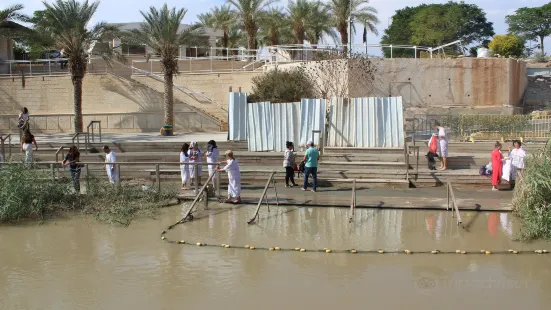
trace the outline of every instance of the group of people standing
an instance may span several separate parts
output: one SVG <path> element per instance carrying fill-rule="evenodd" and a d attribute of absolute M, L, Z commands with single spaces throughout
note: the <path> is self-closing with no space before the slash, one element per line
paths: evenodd
<path fill-rule="evenodd" d="M 229 150 L 225 152 L 226 162 L 220 162 L 220 158 L 219 150 L 214 140 L 210 140 L 207 144 L 207 151 L 203 153 L 200 149 L 197 141 L 192 141 L 191 144 L 184 143 L 181 149 L 180 156 L 180 166 L 182 182 L 182 190 L 188 190 L 188 180 L 190 186 L 195 185 L 201 186 L 202 157 L 206 158 L 207 166 L 213 189 L 216 185 L 216 172 L 227 172 L 229 181 L 228 188 L 228 197 L 226 202 L 237 203 L 241 203 L 241 191 L 240 168 L 238 163 L 234 156 L 233 151 Z M 221 165 L 225 165 L 221 168 L 216 167 Z"/>
<path fill-rule="evenodd" d="M 527 155 L 526 151 L 522 147 L 522 142 L 516 139 L 513 143 L 513 148 L 509 150 L 508 156 L 503 156 L 502 151 L 502 144 L 496 141 L 494 151 L 493 149 L 491 157 L 492 171 L 492 190 L 497 191 L 502 179 L 504 179 L 513 185 L 518 177 L 524 169 L 524 160 Z"/>
<path fill-rule="evenodd" d="M 295 183 L 294 176 L 295 171 L 303 171 L 304 175 L 304 181 L 302 190 L 306 191 L 308 187 L 309 176 L 312 175 L 312 193 L 317 191 L 317 171 L 320 154 L 318 149 L 317 149 L 312 141 L 307 142 L 308 149 L 307 149 L 300 168 L 296 162 L 296 156 L 294 152 L 294 146 L 293 142 L 287 141 L 286 144 L 286 148 L 284 155 L 283 167 L 285 168 L 285 179 L 286 187 L 290 187 L 299 186 Z M 304 170 L 302 170 L 302 165 L 304 165 Z M 288 184 L 290 180 L 292 184 Z"/>

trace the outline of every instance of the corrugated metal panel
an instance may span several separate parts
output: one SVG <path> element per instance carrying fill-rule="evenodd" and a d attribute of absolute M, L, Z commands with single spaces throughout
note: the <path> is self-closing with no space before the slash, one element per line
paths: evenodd
<path fill-rule="evenodd" d="M 312 139 L 312 130 L 320 130 L 323 132 L 325 124 L 326 106 L 326 99 L 302 99 L 301 102 L 300 135 L 300 141 L 299 146 L 305 146 L 308 140 Z M 319 138 L 319 134 L 315 134 L 314 139 L 314 143 L 318 144 Z"/>
<path fill-rule="evenodd" d="M 286 141 L 290 141 L 296 144 L 299 144 L 300 132 L 300 102 L 294 103 L 276 103 L 272 104 L 273 120 L 272 126 L 273 130 L 273 142 L 274 150 L 280 152 L 284 151 L 286 148 Z"/>
<path fill-rule="evenodd" d="M 332 98 L 329 112 L 330 114 L 330 118 L 328 138 L 328 145 L 340 147 L 351 147 L 355 145 L 354 136 L 354 123 L 350 119 L 352 106 L 347 99 L 341 98 Z"/>
<path fill-rule="evenodd" d="M 391 148 L 404 147 L 403 116 L 403 112 L 402 97 L 371 97 L 367 98 L 352 98 L 350 104 L 346 104 L 342 99 L 337 99 L 333 101 L 330 118 L 328 146 L 337 147 L 347 146 L 362 147 L 378 147 Z"/>
<path fill-rule="evenodd" d="M 247 94 L 239 92 L 230 92 L 228 102 L 228 135 L 230 141 L 243 141 L 247 140 Z"/>
<path fill-rule="evenodd" d="M 274 146 L 273 139 L 272 123 L 273 117 L 272 106 L 270 102 L 262 102 L 260 103 L 253 103 L 247 104 L 247 115 L 248 147 L 249 151 L 272 151 Z"/>

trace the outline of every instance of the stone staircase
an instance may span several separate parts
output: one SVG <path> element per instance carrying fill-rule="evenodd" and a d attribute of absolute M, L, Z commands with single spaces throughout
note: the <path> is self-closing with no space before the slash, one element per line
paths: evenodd
<path fill-rule="evenodd" d="M 214 120 L 219 126 L 221 131 L 228 131 L 227 109 L 221 104 L 215 101 L 202 93 L 196 92 L 184 86 L 174 84 L 174 104 L 175 110 L 178 109 L 178 105 L 185 105 L 193 110 Z M 116 77 L 136 82 L 157 92 L 164 93 L 164 81 L 162 76 L 152 74 L 148 71 L 136 68 L 117 62 L 113 64 L 114 65 L 105 71 Z M 103 64 L 96 59 L 95 67 L 101 67 Z"/>

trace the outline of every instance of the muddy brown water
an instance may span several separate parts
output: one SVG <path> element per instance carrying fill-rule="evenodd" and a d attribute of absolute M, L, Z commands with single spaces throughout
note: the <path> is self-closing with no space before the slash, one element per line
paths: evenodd
<path fill-rule="evenodd" d="M 110 226 L 88 217 L 72 216 L 66 219 L 51 220 L 43 225 L 32 223 L 16 226 L 0 226 L 0 309 L 333 309 L 337 308 L 428 309 L 548 309 L 551 301 L 551 255 L 520 254 L 510 255 L 343 254 L 254 251 L 235 248 L 205 247 L 170 244 L 161 240 L 159 233 L 182 216 L 182 209 L 175 207 L 166 210 L 155 219 L 146 219 L 135 222 L 128 228 Z M 467 229 L 458 228 L 449 211 L 386 210 L 358 209 L 355 223 L 348 223 L 348 210 L 333 208 L 271 208 L 271 212 L 262 209 L 260 221 L 253 225 L 245 224 L 255 209 L 251 206 L 231 207 L 212 205 L 210 210 L 199 212 L 193 222 L 177 226 L 166 234 L 169 239 L 218 244 L 293 247 L 307 248 L 411 250 L 415 252 L 436 249 L 443 251 L 462 249 L 469 251 L 517 249 L 523 251 L 551 248 L 548 242 L 521 243 L 510 240 L 518 230 L 518 223 L 511 214 L 463 212 L 462 217 Z"/>

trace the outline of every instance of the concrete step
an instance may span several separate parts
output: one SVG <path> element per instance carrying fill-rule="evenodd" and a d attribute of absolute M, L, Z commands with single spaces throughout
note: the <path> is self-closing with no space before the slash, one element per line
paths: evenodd
<path fill-rule="evenodd" d="M 404 155 L 404 148 L 364 148 L 342 147 L 324 147 L 324 154 L 330 153 L 349 154 L 400 154 Z"/>

